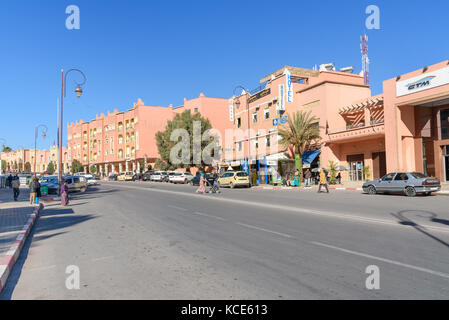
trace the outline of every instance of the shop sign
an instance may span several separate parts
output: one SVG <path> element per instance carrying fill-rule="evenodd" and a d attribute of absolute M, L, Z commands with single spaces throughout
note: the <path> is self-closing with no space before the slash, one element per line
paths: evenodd
<path fill-rule="evenodd" d="M 287 97 L 287 102 L 293 102 L 293 91 L 291 79 L 291 74 L 289 70 L 287 68 L 285 73 L 286 75 L 286 79 Z"/>
<path fill-rule="evenodd" d="M 396 91 L 398 97 L 418 92 L 437 87 L 442 85 L 449 84 L 449 67 L 447 67 L 431 72 L 409 79 L 397 82 L 396 87 Z"/>
<path fill-rule="evenodd" d="M 230 122 L 234 122 L 234 110 L 233 101 L 232 98 L 229 102 L 229 118 Z"/>
<path fill-rule="evenodd" d="M 284 84 L 280 84 L 279 87 L 279 101 L 277 105 L 277 109 L 278 111 L 282 111 L 285 110 L 285 95 Z"/>
<path fill-rule="evenodd" d="M 257 100 L 270 94 L 271 93 L 271 89 L 269 88 L 267 89 L 265 89 L 253 95 L 248 99 L 248 103 L 251 103 Z"/>

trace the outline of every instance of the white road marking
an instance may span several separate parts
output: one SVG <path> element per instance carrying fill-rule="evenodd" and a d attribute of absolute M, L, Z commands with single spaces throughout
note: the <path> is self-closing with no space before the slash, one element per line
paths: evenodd
<path fill-rule="evenodd" d="M 169 205 L 168 206 L 168 207 L 176 209 L 182 211 L 189 211 L 187 209 L 175 206 Z"/>
<path fill-rule="evenodd" d="M 56 267 L 56 265 L 49 265 L 51 266 L 38 267 L 36 268 L 26 269 L 27 273 L 29 271 L 40 271 L 45 270 L 52 269 Z"/>
<path fill-rule="evenodd" d="M 236 222 L 236 224 L 249 228 L 254 229 L 271 233 L 279 235 L 285 237 L 289 238 L 293 238 L 293 236 L 283 233 L 281 233 L 274 231 L 262 228 L 255 226 L 242 223 L 238 222 Z"/>
<path fill-rule="evenodd" d="M 318 242 L 313 241 L 309 243 L 316 245 L 324 247 L 355 255 L 384 262 L 392 264 L 411 269 L 427 273 L 449 279 L 449 274 L 444 273 L 432 270 L 403 263 L 396 261 L 383 258 L 370 255 L 342 248 Z"/>
<path fill-rule="evenodd" d="M 375 223 L 387 225 L 404 229 L 410 229 L 411 226 L 403 225 L 396 221 L 390 220 L 371 218 L 348 214 L 304 209 L 275 204 L 271 204 L 265 203 L 234 199 L 215 197 L 198 197 L 197 194 L 151 188 L 131 186 L 122 185 L 119 187 L 134 189 L 145 190 L 153 192 L 167 193 L 190 197 L 203 200 L 210 201 L 230 202 L 244 205 L 248 205 L 271 209 L 310 214 L 314 215 L 331 217 L 341 219 L 370 223 Z M 430 230 L 447 233 L 449 233 L 449 228 L 445 227 L 440 227 L 420 224 L 420 226 Z"/>
<path fill-rule="evenodd" d="M 207 214 L 199 212 L 195 212 L 197 211 L 193 212 L 193 214 L 200 215 L 200 216 L 204 216 L 212 218 L 223 221 L 228 221 L 225 219 L 220 217 Z"/>
<path fill-rule="evenodd" d="M 113 256 L 107 256 L 105 257 L 101 257 L 92 259 L 93 262 L 98 261 L 109 259 L 111 259 L 115 257 Z"/>

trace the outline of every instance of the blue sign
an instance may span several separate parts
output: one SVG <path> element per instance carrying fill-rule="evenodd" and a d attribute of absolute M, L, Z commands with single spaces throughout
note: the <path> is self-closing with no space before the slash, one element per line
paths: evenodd
<path fill-rule="evenodd" d="M 273 126 L 279 126 L 277 125 L 287 123 L 287 116 L 284 116 L 279 118 L 273 119 L 272 124 L 273 122 Z"/>

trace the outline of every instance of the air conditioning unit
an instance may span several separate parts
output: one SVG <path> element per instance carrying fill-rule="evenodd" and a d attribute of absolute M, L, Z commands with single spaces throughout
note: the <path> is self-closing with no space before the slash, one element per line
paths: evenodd
<path fill-rule="evenodd" d="M 327 64 L 321 64 L 319 67 L 319 71 L 335 71 L 335 67 L 333 63 L 329 63 Z"/>
<path fill-rule="evenodd" d="M 354 71 L 354 67 L 352 66 L 348 66 L 350 67 L 345 67 L 340 69 L 340 72 L 349 73 L 351 73 L 351 75 Z"/>

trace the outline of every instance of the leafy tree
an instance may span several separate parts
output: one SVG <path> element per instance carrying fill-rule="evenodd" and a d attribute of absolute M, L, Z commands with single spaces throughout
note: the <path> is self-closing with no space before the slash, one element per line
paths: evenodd
<path fill-rule="evenodd" d="M 72 161 L 71 172 L 74 173 L 80 172 L 84 170 L 84 166 L 76 159 L 75 159 Z"/>
<path fill-rule="evenodd" d="M 3 145 L 2 146 L 2 152 L 11 152 L 12 150 L 10 147 Z"/>
<path fill-rule="evenodd" d="M 150 165 L 148 165 L 147 170 L 150 171 L 152 170 L 152 166 Z"/>
<path fill-rule="evenodd" d="M 365 181 L 370 181 L 371 178 L 370 173 L 370 166 L 363 166 L 363 170 Z"/>
<path fill-rule="evenodd" d="M 178 168 L 185 168 L 189 171 L 191 167 L 199 166 L 203 167 L 207 165 L 201 156 L 201 163 L 195 164 L 194 165 L 193 131 L 194 121 L 200 121 L 201 125 L 201 136 L 203 136 L 204 132 L 212 128 L 208 119 L 201 117 L 200 113 L 191 114 L 190 110 L 187 110 L 180 114 L 176 114 L 173 120 L 168 121 L 166 126 L 165 131 L 160 131 L 156 133 L 156 138 L 158 150 L 161 160 L 167 164 L 165 170 L 172 170 Z M 175 129 L 184 129 L 188 132 L 190 139 L 190 143 L 189 154 L 183 163 L 177 164 L 172 163 L 170 157 L 170 153 L 173 147 L 181 142 L 178 141 L 171 141 L 170 136 Z M 201 141 L 201 151 L 203 151 L 205 147 L 211 144 L 211 141 Z"/>
<path fill-rule="evenodd" d="M 5 172 L 7 168 L 7 162 L 5 160 L 1 160 L 1 167 L 3 172 Z"/>
<path fill-rule="evenodd" d="M 47 171 L 51 176 L 55 171 L 55 167 L 53 163 L 54 162 L 50 162 L 47 167 Z"/>
<path fill-rule="evenodd" d="M 337 164 L 335 161 L 331 160 L 329 162 L 329 167 L 330 175 L 329 184 L 334 185 L 337 183 Z"/>
<path fill-rule="evenodd" d="M 18 166 L 17 161 L 14 161 L 14 165 L 13 166 L 14 170 L 18 170 Z"/>
<path fill-rule="evenodd" d="M 30 162 L 26 162 L 25 164 L 24 171 L 27 173 L 31 173 L 31 166 Z"/>
<path fill-rule="evenodd" d="M 304 111 L 297 111 L 296 113 L 288 116 L 288 122 L 279 128 L 278 134 L 281 138 L 279 143 L 284 146 L 290 148 L 295 155 L 299 155 L 299 172 L 302 172 L 302 154 L 306 151 L 314 144 L 318 143 L 321 138 L 320 133 L 321 128 L 318 124 L 319 119 L 314 116 L 311 116 L 311 111 L 306 112 Z"/>
<path fill-rule="evenodd" d="M 91 165 L 89 169 L 89 172 L 93 174 L 97 173 L 96 172 L 96 166 L 95 165 Z"/>
<path fill-rule="evenodd" d="M 160 159 L 156 159 L 154 167 L 156 169 L 164 171 L 169 170 L 170 166 L 168 163 Z M 149 170 L 151 170 L 150 168 Z"/>

